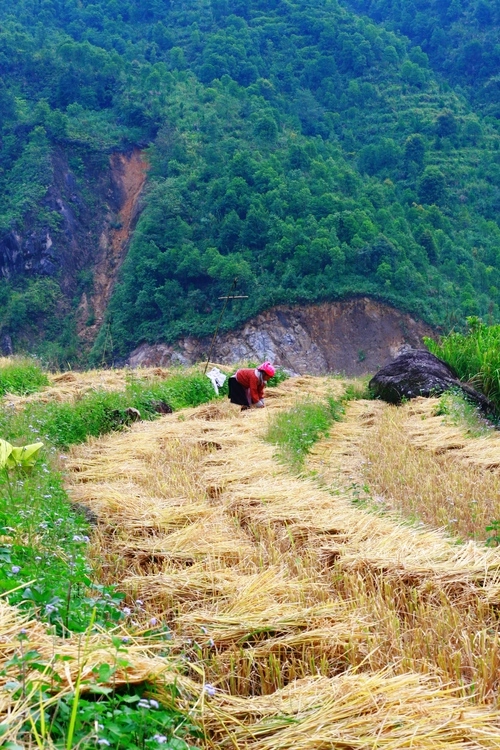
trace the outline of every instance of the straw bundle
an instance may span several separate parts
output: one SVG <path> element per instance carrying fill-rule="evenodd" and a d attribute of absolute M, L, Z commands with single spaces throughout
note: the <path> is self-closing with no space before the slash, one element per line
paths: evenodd
<path fill-rule="evenodd" d="M 317 750 L 338 747 L 396 750 L 407 747 L 432 750 L 436 748 L 476 749 L 480 747 L 500 748 L 500 713 L 471 706 L 454 695 L 453 691 L 439 686 L 435 680 L 412 674 L 392 677 L 380 673 L 372 675 L 345 675 L 330 679 L 321 678 L 298 681 L 272 695 L 244 700 L 220 694 L 205 707 L 205 725 L 217 733 L 216 742 L 218 747 L 235 747 L 256 750 L 283 750 L 295 748 Z M 221 724 L 226 731 L 220 734 Z"/>
<path fill-rule="evenodd" d="M 233 568 L 222 568 L 218 570 L 207 570 L 204 563 L 197 563 L 187 569 L 176 569 L 152 575 L 140 575 L 128 576 L 121 582 L 124 590 L 133 592 L 134 597 L 160 608 L 163 613 L 172 609 L 186 611 L 191 607 L 199 607 L 204 604 L 216 601 L 220 604 L 234 596 L 241 584 L 241 573 Z"/>
<path fill-rule="evenodd" d="M 239 607 L 234 603 L 224 612 L 218 613 L 208 610 L 194 610 L 182 617 L 183 632 L 189 635 L 199 634 L 202 627 L 206 629 L 217 647 L 226 647 L 232 644 L 243 644 L 264 637 L 266 641 L 264 650 L 272 650 L 278 643 L 284 647 L 301 643 L 311 643 L 310 633 L 322 633 L 322 642 L 345 644 L 354 640 L 363 640 L 366 636 L 366 628 L 374 623 L 368 622 L 368 616 L 362 617 L 359 612 L 351 619 L 346 616 L 346 610 L 341 601 L 334 601 L 324 605 L 306 608 L 290 604 L 275 602 L 267 602 L 267 606 L 254 611 L 245 605 Z"/>
<path fill-rule="evenodd" d="M 212 514 L 213 510 L 207 502 L 195 502 L 187 497 L 169 497 L 154 495 L 149 495 L 143 492 L 141 487 L 131 482 L 109 482 L 93 488 L 90 493 L 86 491 L 85 485 L 75 486 L 71 496 L 74 502 L 85 502 L 92 505 L 93 510 L 99 517 L 106 518 L 108 523 L 112 518 L 114 523 L 126 522 L 128 528 L 131 532 L 135 529 L 139 532 L 145 529 L 155 529 L 167 532 L 184 526 L 195 520 Z"/>
<path fill-rule="evenodd" d="M 228 524 L 227 520 L 218 512 L 213 512 L 210 516 L 196 521 L 185 527 L 166 535 L 158 535 L 154 537 L 140 538 L 132 538 L 128 541 L 123 541 L 121 548 L 124 555 L 128 556 L 140 554 L 154 559 L 158 558 L 191 561 L 207 555 L 237 561 L 250 553 L 252 549 L 245 536 L 234 525 Z"/>

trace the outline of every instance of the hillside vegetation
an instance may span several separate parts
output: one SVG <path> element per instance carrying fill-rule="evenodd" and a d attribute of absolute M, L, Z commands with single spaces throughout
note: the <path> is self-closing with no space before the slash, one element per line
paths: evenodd
<path fill-rule="evenodd" d="M 331 2 L 188 2 L 178 3 L 52 0 L 20 0 L 13 15 L 11 3 L 1 0 L 0 11 L 1 122 L 0 227 L 2 234 L 48 231 L 55 248 L 50 268 L 32 275 L 28 259 L 0 285 L 1 325 L 17 347 L 35 346 L 54 360 L 79 357 L 71 311 L 92 288 L 92 266 L 81 267 L 75 288 L 62 292 L 58 280 L 57 242 L 67 228 L 63 211 L 47 200 L 61 154 L 69 166 L 70 177 L 91 203 L 97 200 L 93 184 L 112 151 L 141 147 L 151 167 L 141 215 L 92 358 L 95 363 L 126 354 L 141 341 L 172 341 L 184 334 L 205 335 L 212 332 L 220 309 L 218 298 L 233 286 L 248 298 L 231 309 L 223 325 L 232 328 L 258 311 L 282 301 L 297 303 L 370 293 L 437 325 L 449 326 L 472 314 L 498 319 L 499 260 L 498 177 L 500 158 L 497 120 L 478 111 L 461 93 L 438 79 L 431 59 L 404 37 Z M 91 227 L 90 242 L 99 243 L 99 227 Z M 5 258 L 11 245 L 3 243 Z"/>
<path fill-rule="evenodd" d="M 499 9 L 496 3 L 485 0 L 454 2 L 447 0 L 421 0 L 417 3 L 405 0 L 396 3 L 391 0 L 349 0 L 344 4 L 357 12 L 368 15 L 378 23 L 383 23 L 385 27 L 403 34 L 428 55 L 433 69 L 455 86 L 460 87 L 483 115 L 497 119 L 500 113 L 498 70 L 500 55 L 498 44 Z"/>

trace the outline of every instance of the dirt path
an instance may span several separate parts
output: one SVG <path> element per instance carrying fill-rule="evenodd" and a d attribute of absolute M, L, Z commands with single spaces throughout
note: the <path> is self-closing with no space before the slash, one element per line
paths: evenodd
<path fill-rule="evenodd" d="M 172 628 L 171 652 L 184 658 L 185 672 L 200 682 L 201 710 L 209 747 L 254 749 L 346 747 L 373 748 L 500 747 L 500 719 L 496 699 L 499 672 L 497 607 L 500 600 L 500 555 L 473 543 L 458 546 L 440 532 L 407 525 L 386 515 L 378 515 L 355 504 L 364 430 L 385 412 L 382 404 L 355 401 L 346 421 L 336 426 L 333 439 L 318 446 L 313 462 L 317 477 L 295 478 L 275 461 L 273 447 L 262 440 L 269 418 L 304 397 L 342 391 L 340 380 L 293 378 L 269 392 L 268 409 L 242 413 L 227 403 L 216 403 L 135 426 L 129 431 L 76 448 L 69 459 L 69 489 L 74 499 L 91 507 L 101 519 L 93 554 L 104 582 L 117 582 L 128 594 L 131 621 L 147 629 L 151 618 Z"/>

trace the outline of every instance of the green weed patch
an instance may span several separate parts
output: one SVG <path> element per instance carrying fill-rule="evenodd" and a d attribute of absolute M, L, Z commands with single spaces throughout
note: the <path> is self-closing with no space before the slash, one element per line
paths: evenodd
<path fill-rule="evenodd" d="M 441 396 L 435 411 L 435 415 L 443 415 L 450 423 L 461 426 L 466 430 L 468 435 L 472 437 L 481 437 L 490 434 L 494 428 L 491 422 L 485 419 L 480 413 L 475 405 L 471 403 L 458 391 L 450 390 Z"/>
<path fill-rule="evenodd" d="M 215 398 L 213 387 L 209 379 L 198 373 L 174 375 L 166 380 L 155 383 L 132 378 L 123 392 L 96 391 L 86 395 L 74 403 L 28 403 L 23 411 L 17 412 L 5 408 L 0 415 L 0 434 L 14 440 L 23 440 L 27 437 L 44 440 L 60 449 L 66 450 L 70 445 L 83 443 L 88 436 L 96 437 L 120 429 L 130 423 L 131 417 L 127 409 L 133 408 L 138 410 L 142 419 L 153 419 L 158 417 L 158 402 L 162 402 L 175 411 L 179 409 L 198 406 Z"/>
<path fill-rule="evenodd" d="M 305 458 L 313 444 L 323 437 L 327 435 L 332 422 L 340 420 L 344 412 L 342 402 L 336 400 L 331 396 L 324 401 L 307 400 L 299 403 L 287 411 L 274 416 L 270 423 L 265 439 L 278 446 L 278 456 L 281 461 L 290 467 L 293 471 L 298 472 L 302 470 Z"/>
<path fill-rule="evenodd" d="M 485 395 L 495 404 L 496 408 L 500 411 L 500 325 L 487 326 L 477 317 L 467 318 L 468 330 L 465 334 L 454 332 L 443 338 L 439 343 L 429 338 L 424 339 L 426 345 L 431 352 L 451 366 L 462 381 L 468 382 Z"/>
<path fill-rule="evenodd" d="M 154 691 L 154 686 L 146 683 L 119 693 L 100 685 L 78 697 L 77 709 L 74 713 L 74 694 L 62 697 L 43 719 L 33 723 L 40 740 L 45 739 L 43 727 L 50 727 L 51 747 L 63 749 L 77 747 L 83 750 L 99 747 L 109 747 L 115 750 L 153 750 L 157 748 L 166 748 L 170 750 L 194 750 L 194 746 L 187 741 L 200 736 L 200 731 L 187 717 L 175 708 L 175 695 L 172 696 L 172 705 L 162 706 L 157 699 L 149 697 Z M 127 662 L 127 649 L 121 638 L 114 638 L 118 663 Z M 100 669 L 102 679 L 111 681 L 116 667 L 104 663 Z M 68 743 L 68 730 L 71 726 L 71 742 Z"/>
<path fill-rule="evenodd" d="M 0 397 L 8 393 L 20 395 L 27 395 L 36 392 L 50 383 L 46 373 L 33 361 L 29 359 L 15 358 L 7 365 L 0 367 Z"/>

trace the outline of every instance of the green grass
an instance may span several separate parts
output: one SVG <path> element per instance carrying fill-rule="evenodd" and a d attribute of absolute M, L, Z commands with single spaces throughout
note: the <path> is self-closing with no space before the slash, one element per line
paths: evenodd
<path fill-rule="evenodd" d="M 159 416 L 154 404 L 160 400 L 169 405 L 173 411 L 184 408 L 197 406 L 213 399 L 215 394 L 210 380 L 198 373 L 179 374 L 154 383 L 132 378 L 124 391 L 116 392 L 97 390 L 86 395 L 74 403 L 50 403 L 32 402 L 25 405 L 24 411 L 16 412 L 5 407 L 0 416 L 0 435 L 9 441 L 18 440 L 28 443 L 40 439 L 64 451 L 71 445 L 83 442 L 89 436 L 97 437 L 114 430 L 122 429 L 132 420 L 126 410 L 131 407 L 139 410 L 142 419 L 153 419 Z"/>
<path fill-rule="evenodd" d="M 278 446 L 278 458 L 295 472 L 299 473 L 303 468 L 305 458 L 314 443 L 328 434 L 332 422 L 340 420 L 344 412 L 343 403 L 328 396 L 325 401 L 307 400 L 298 403 L 292 408 L 273 417 L 269 425 L 265 438 L 269 442 Z"/>
<path fill-rule="evenodd" d="M 468 382 L 492 401 L 498 411 L 500 407 L 500 325 L 487 326 L 478 318 L 467 318 L 468 330 L 465 334 L 454 332 L 443 338 L 439 343 L 428 338 L 424 339 L 426 345 L 431 352 L 444 361 L 454 369 L 460 380 Z"/>
<path fill-rule="evenodd" d="M 28 358 L 14 358 L 8 363 L 0 368 L 0 397 L 8 393 L 20 395 L 27 395 L 36 392 L 49 384 L 49 380 L 45 372 L 32 360 Z"/>

